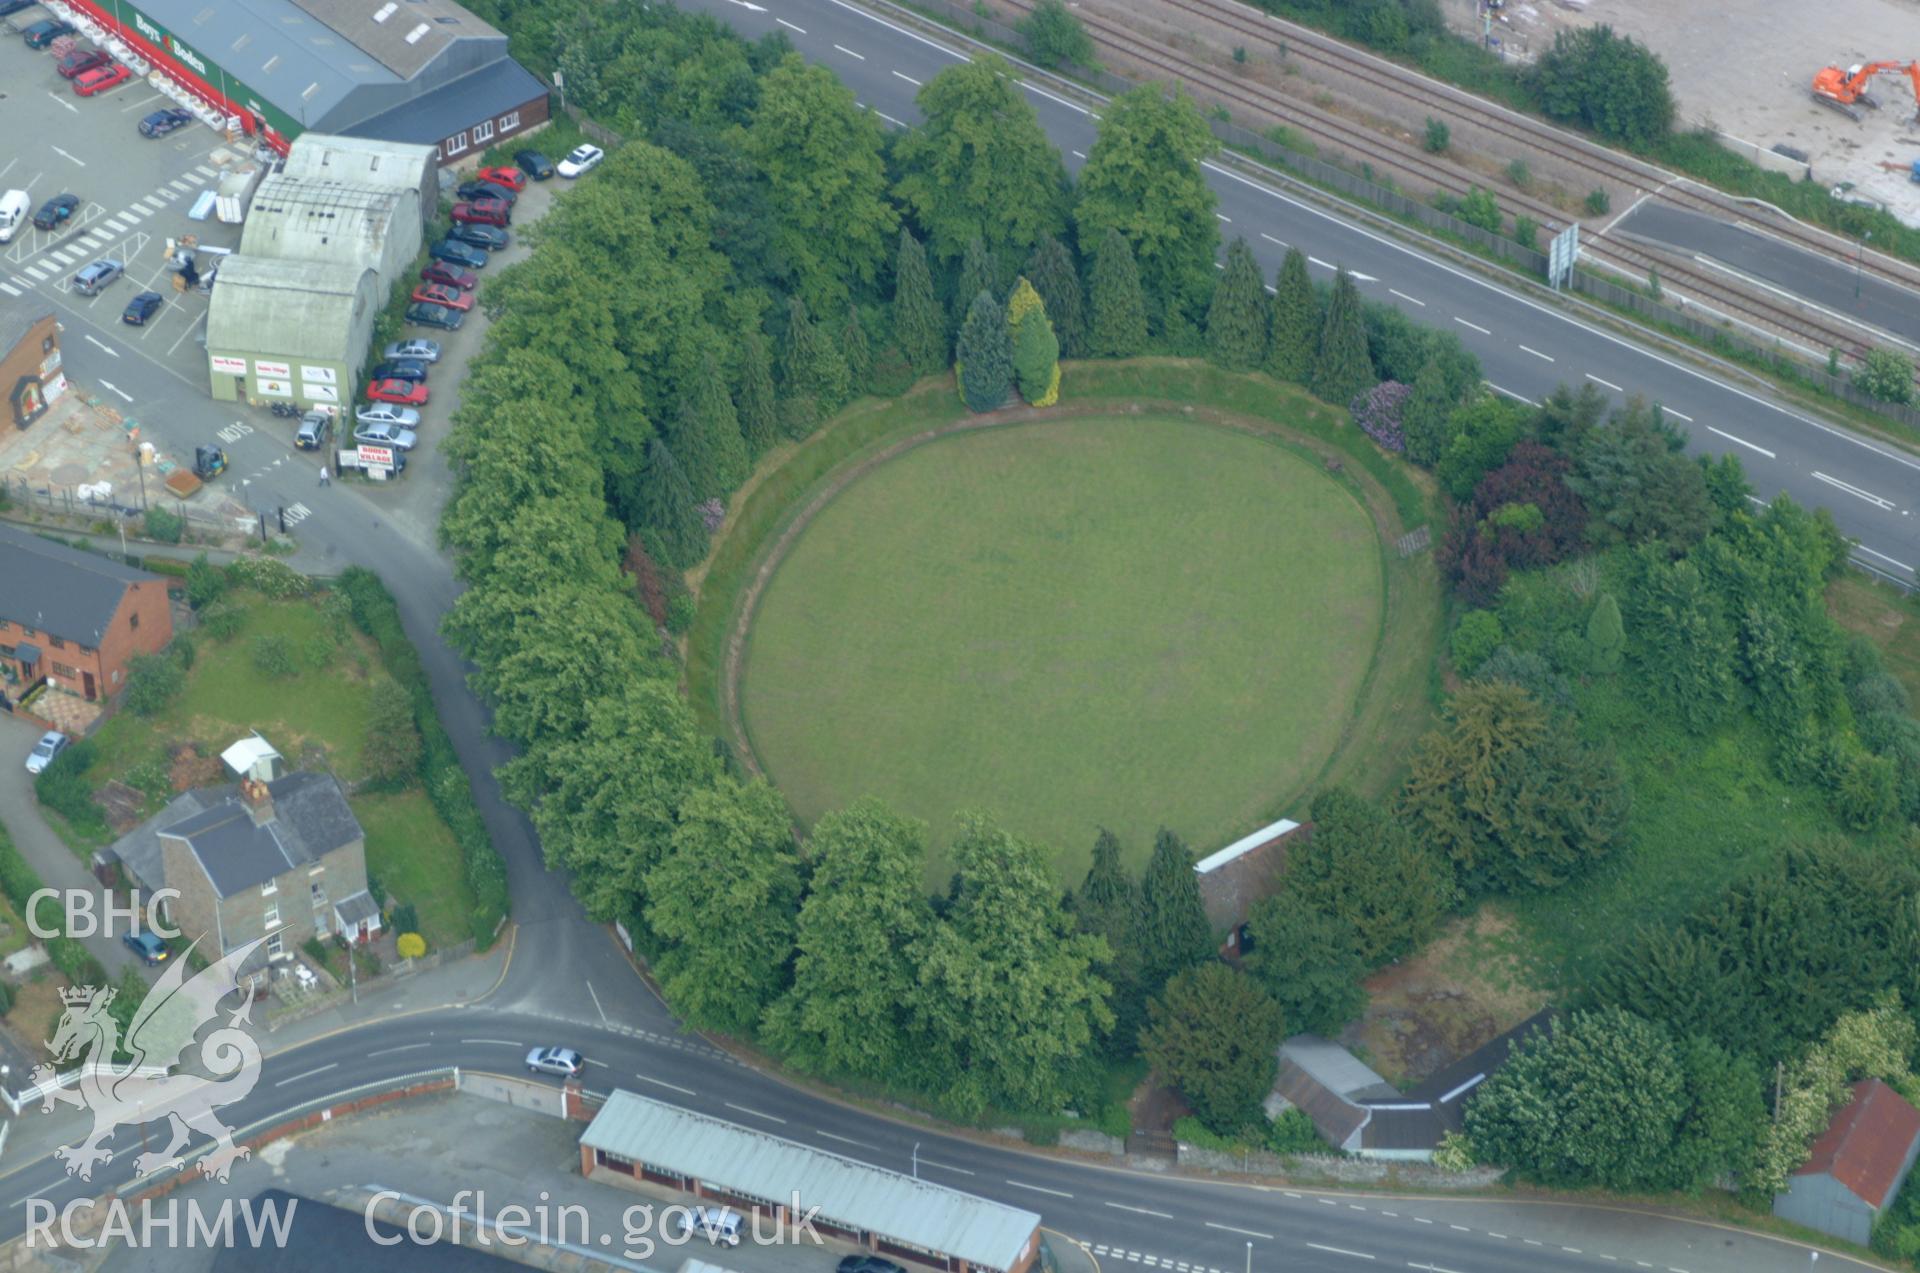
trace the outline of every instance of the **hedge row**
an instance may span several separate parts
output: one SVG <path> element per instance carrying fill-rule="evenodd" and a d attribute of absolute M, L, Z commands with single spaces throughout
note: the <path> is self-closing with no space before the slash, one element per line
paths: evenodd
<path fill-rule="evenodd" d="M 476 902 L 468 921 L 475 944 L 485 948 L 510 909 L 504 861 L 492 843 L 450 739 L 439 718 L 419 654 L 404 632 L 394 600 L 378 576 L 358 566 L 346 569 L 336 585 L 349 600 L 355 624 L 377 643 L 388 671 L 408 695 L 422 743 L 419 773 L 430 799 L 461 847 L 465 876 Z"/>
<path fill-rule="evenodd" d="M 20 854 L 4 828 L 0 828 L 0 888 L 23 921 L 28 917 L 29 898 L 44 885 L 42 880 Z M 76 939 L 60 935 L 46 942 L 47 953 L 54 966 L 76 985 L 104 986 L 111 980 L 104 966 Z M 49 923 L 57 922 L 59 916 L 48 916 Z"/>

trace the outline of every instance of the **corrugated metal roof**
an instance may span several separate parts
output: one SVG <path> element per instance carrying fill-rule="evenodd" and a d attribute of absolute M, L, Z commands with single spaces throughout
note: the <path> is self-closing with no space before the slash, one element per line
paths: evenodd
<path fill-rule="evenodd" d="M 580 1139 L 587 1146 L 705 1182 L 727 1192 L 786 1203 L 797 1191 L 802 1207 L 819 1209 L 820 1218 L 1001 1271 L 1015 1265 L 1027 1250 L 1042 1219 L 1038 1215 L 616 1089 Z"/>
<path fill-rule="evenodd" d="M 367 84 L 398 86 L 404 79 L 381 67 L 345 39 L 287 0 L 226 0 L 216 7 L 201 0 L 141 0 L 141 9 L 221 67 L 298 120 L 310 125 L 323 125 L 357 88 Z"/>
<path fill-rule="evenodd" d="M 354 343 L 362 306 L 377 306 L 379 299 L 372 269 L 335 263 L 258 258 L 237 254 L 223 258 L 209 308 L 206 347 L 213 353 L 260 353 L 278 356 L 296 353 L 310 361 L 357 365 L 365 352 L 364 341 Z"/>
<path fill-rule="evenodd" d="M 409 226 L 420 220 L 418 186 L 382 186 L 327 179 L 275 174 L 262 180 L 248 207 L 239 252 L 245 256 L 335 262 L 380 270 L 385 258 L 387 237 L 399 226 Z"/>
<path fill-rule="evenodd" d="M 1852 1088 L 1852 1100 L 1834 1115 L 1829 1125 L 1812 1144 L 1808 1161 L 1792 1172 L 1796 1176 L 1830 1174 L 1858 1198 L 1877 1209 L 1885 1206 L 1902 1182 L 1915 1139 L 1920 1136 L 1920 1113 L 1878 1078 L 1859 1081 Z"/>
<path fill-rule="evenodd" d="M 381 0 L 294 0 L 295 4 L 400 77 L 410 79 L 458 38 L 504 40 L 502 33 L 459 5 L 440 0 L 409 0 L 393 5 Z"/>
<path fill-rule="evenodd" d="M 1195 866 L 1196 873 L 1205 874 L 1264 844 L 1282 837 L 1297 829 L 1299 824 L 1293 820 L 1282 819 L 1244 837 L 1200 860 Z"/>

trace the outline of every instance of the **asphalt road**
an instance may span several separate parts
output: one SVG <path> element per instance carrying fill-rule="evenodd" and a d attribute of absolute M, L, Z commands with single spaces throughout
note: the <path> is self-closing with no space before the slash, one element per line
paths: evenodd
<path fill-rule="evenodd" d="M 1920 309 L 1916 309 L 1914 293 L 1826 257 L 1812 254 L 1745 222 L 1729 223 L 1649 200 L 1620 220 L 1615 227 L 1697 256 L 1703 263 L 1725 269 L 1734 276 L 1761 280 L 1827 315 L 1852 319 L 1920 346 Z"/>

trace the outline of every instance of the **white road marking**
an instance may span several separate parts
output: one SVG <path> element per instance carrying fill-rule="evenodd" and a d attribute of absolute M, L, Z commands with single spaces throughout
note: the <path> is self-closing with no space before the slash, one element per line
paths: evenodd
<path fill-rule="evenodd" d="M 1134 1206 L 1109 1201 L 1104 1203 L 1108 1207 L 1130 1212 L 1169 1220 L 1173 1218 L 1171 1214 Z"/>
<path fill-rule="evenodd" d="M 1099 117 L 1086 108 L 1074 102 L 1059 96 L 1026 81 L 1021 81 L 1021 86 L 1031 92 L 1077 113 L 1088 117 L 1097 119 Z"/>
<path fill-rule="evenodd" d="M 922 86 L 922 82 L 901 72 L 895 70 L 891 72 L 894 76 L 918 87 Z"/>
<path fill-rule="evenodd" d="M 1077 158 L 1084 160 L 1088 157 L 1084 153 L 1077 150 L 1070 151 Z"/>
<path fill-rule="evenodd" d="M 1376 1256 L 1366 1253 L 1314 1243 L 1306 1243 L 1305 1245 L 1312 1249 L 1368 1260 L 1375 1260 Z"/>
<path fill-rule="evenodd" d="M 692 1090 L 643 1075 L 636 1074 L 635 1077 L 641 1081 L 679 1093 L 691 1097 L 698 1095 Z"/>
<path fill-rule="evenodd" d="M 1309 256 L 1308 260 L 1310 264 L 1331 270 L 1336 268 L 1333 264 L 1323 261 L 1316 257 Z"/>
<path fill-rule="evenodd" d="M 1523 344 L 1518 346 L 1522 351 L 1548 362 L 1552 363 L 1557 360 L 1552 357 Z"/>
<path fill-rule="evenodd" d="M 463 1038 L 458 1041 L 463 1044 L 478 1044 L 504 1046 L 516 1048 L 524 1047 L 523 1043 L 489 1038 Z"/>
<path fill-rule="evenodd" d="M 275 1087 L 282 1086 L 337 1068 L 339 1062 L 334 1062 L 276 1082 Z"/>
<path fill-rule="evenodd" d="M 143 209 L 131 205 L 116 216 L 124 218 L 128 224 L 132 224 L 149 214 Z"/>
<path fill-rule="evenodd" d="M 1873 504 L 1885 510 L 1894 509 L 1894 504 L 1890 501 L 1818 471 L 1814 471 L 1812 475 L 1817 479 L 1862 500 Z"/>
<path fill-rule="evenodd" d="M 432 1045 L 425 1042 L 418 1042 L 374 1051 L 366 1054 L 370 1057 L 380 1056 L 428 1047 Z"/>
<path fill-rule="evenodd" d="M 1897 567 L 1915 573 L 1914 567 L 1887 556 L 1862 544 L 1857 544 L 1859 550 Z"/>
<path fill-rule="evenodd" d="M 1450 1224 L 1449 1227 L 1454 1230 L 1464 1232 L 1472 1232 L 1467 1226 L 1463 1226 L 1456 1224 Z"/>
<path fill-rule="evenodd" d="M 862 61 L 866 60 L 865 56 L 836 43 L 833 46 L 836 50 Z"/>
<path fill-rule="evenodd" d="M 1490 1231 L 1488 1231 L 1487 1236 L 1502 1240 L 1507 1240 L 1507 1235 Z"/>
<path fill-rule="evenodd" d="M 782 18 L 776 18 L 776 22 L 794 31 L 803 36 L 807 34 L 806 30 Z"/>
<path fill-rule="evenodd" d="M 585 983 L 591 997 L 594 1003 L 602 1025 L 608 1024 L 609 1020 L 590 982 Z"/>
<path fill-rule="evenodd" d="M 1623 392 L 1620 386 L 1595 376 L 1590 373 L 1586 373 L 1585 378 L 1608 389 L 1618 392 Z"/>
<path fill-rule="evenodd" d="M 1363 1211 L 1369 1210 L 1364 1205 L 1348 1203 L 1347 1205 L 1350 1210 Z"/>
<path fill-rule="evenodd" d="M 0 283 L 0 291 L 3 291 L 9 295 L 16 297 L 22 295 L 22 292 L 4 283 Z"/>
<path fill-rule="evenodd" d="M 1710 432 L 1744 447 L 1752 450 L 1770 459 L 1777 458 L 1776 453 L 1712 426 L 1707 426 Z"/>
<path fill-rule="evenodd" d="M 23 267 L 24 272 L 32 276 L 36 281 L 44 281 L 47 276 L 47 272 L 37 265 L 27 265 Z"/>
<path fill-rule="evenodd" d="M 1003 1182 L 1014 1187 L 1059 1197 L 1071 1199 L 1074 1195 L 1069 1193 L 1013 1180 L 1009 1178 Z"/>
<path fill-rule="evenodd" d="M 1424 307 L 1427 303 L 1395 289 L 1390 288 L 1389 293 L 1420 307 Z"/>
<path fill-rule="evenodd" d="M 875 113 L 881 118 L 897 127 L 904 128 L 909 127 L 906 123 L 891 116 L 883 112 L 876 111 Z"/>
<path fill-rule="evenodd" d="M 218 170 L 203 164 L 195 166 L 194 171 L 206 177 L 211 177 L 219 175 Z"/>
<path fill-rule="evenodd" d="M 1249 1237 L 1273 1240 L 1273 1235 L 1256 1231 L 1205 1221 L 1206 1227 L 1234 1233 Z"/>
<path fill-rule="evenodd" d="M 1486 335 L 1491 335 L 1491 330 L 1456 316 L 1454 316 L 1453 321 L 1461 325 Z"/>
<path fill-rule="evenodd" d="M 1289 246 L 1286 242 L 1264 232 L 1260 232 L 1260 237 L 1274 244 L 1283 248 L 1288 248 Z"/>
<path fill-rule="evenodd" d="M 1434 1223 L 1431 1219 L 1423 1217 L 1414 1217 L 1416 1223 L 1430 1224 Z"/>
<path fill-rule="evenodd" d="M 739 1112 L 778 1123 L 783 1124 L 788 1120 L 730 1102 L 723 1102 L 727 1108 L 733 1109 Z"/>
<path fill-rule="evenodd" d="M 118 352 L 97 339 L 89 333 L 83 333 L 84 339 L 110 355 L 115 357 L 119 357 Z"/>
<path fill-rule="evenodd" d="M 877 1149 L 877 1147 L 865 1142 L 837 1135 L 816 1129 L 816 1134 L 823 1138 L 841 1143 L 869 1149 Z"/>
<path fill-rule="evenodd" d="M 50 91 L 46 94 L 58 104 L 72 112 L 78 113 L 78 107 Z"/>
<path fill-rule="evenodd" d="M 1494 391 L 1504 396 L 1537 408 L 1539 403 L 1523 395 L 1498 385 L 1490 381 L 1483 380 L 1482 383 Z"/>
<path fill-rule="evenodd" d="M 183 193 L 199 188 L 187 181 L 180 179 L 176 179 L 169 182 L 168 185 Z"/>
<path fill-rule="evenodd" d="M 922 1157 L 917 1160 L 922 1168 L 932 1167 L 950 1171 L 971 1177 L 977 1173 L 970 1170 L 949 1165 Z"/>
<path fill-rule="evenodd" d="M 1220 222 L 1231 224 L 1231 219 L 1223 214 L 1216 212 L 1216 217 Z"/>

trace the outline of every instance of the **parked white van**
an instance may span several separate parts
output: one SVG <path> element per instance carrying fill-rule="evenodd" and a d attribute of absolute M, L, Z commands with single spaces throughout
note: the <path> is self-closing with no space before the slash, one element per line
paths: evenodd
<path fill-rule="evenodd" d="M 24 190 L 10 189 L 0 196 L 0 242 L 10 241 L 21 226 L 28 222 L 31 207 L 28 193 Z"/>
<path fill-rule="evenodd" d="M 704 1237 L 714 1245 L 736 1247 L 742 1240 L 742 1217 L 729 1208 L 697 1207 L 677 1208 L 679 1222 L 675 1235 L 681 1242 L 697 1237 Z"/>

